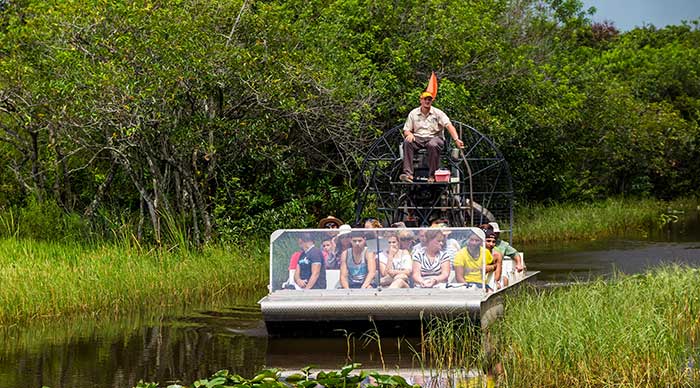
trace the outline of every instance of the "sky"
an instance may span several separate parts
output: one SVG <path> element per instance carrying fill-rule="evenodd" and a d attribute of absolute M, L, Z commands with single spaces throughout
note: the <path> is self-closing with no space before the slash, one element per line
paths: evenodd
<path fill-rule="evenodd" d="M 669 25 L 680 25 L 682 20 L 692 21 L 700 18 L 700 0 L 582 0 L 585 10 L 594 6 L 598 11 L 590 18 L 594 21 L 601 22 L 606 20 L 612 21 L 616 28 L 622 32 L 646 25 L 652 24 L 659 29 Z"/>

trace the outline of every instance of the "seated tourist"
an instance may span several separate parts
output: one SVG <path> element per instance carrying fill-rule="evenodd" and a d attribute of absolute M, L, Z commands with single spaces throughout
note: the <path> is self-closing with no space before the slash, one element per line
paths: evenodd
<path fill-rule="evenodd" d="M 287 289 L 299 289 L 295 282 L 294 278 L 295 272 L 297 268 L 299 259 L 302 253 L 303 253 L 303 249 L 299 245 L 299 250 L 295 251 L 290 257 L 288 269 L 289 271 L 289 278 L 282 284 L 282 288 Z"/>
<path fill-rule="evenodd" d="M 443 233 L 445 236 L 444 248 L 446 251 L 450 259 L 451 267 L 452 269 L 455 255 L 461 247 L 457 239 L 450 238 L 451 230 L 444 230 Z M 431 222 L 431 227 L 438 228 L 449 228 L 449 220 L 442 218 L 435 220 Z"/>
<path fill-rule="evenodd" d="M 381 223 L 375 218 L 366 218 L 363 224 L 363 227 L 367 229 L 374 228 L 381 228 L 383 227 Z"/>
<path fill-rule="evenodd" d="M 502 256 L 504 261 L 507 260 L 514 260 L 514 271 L 513 275 L 516 279 L 511 280 L 515 280 L 523 276 L 525 271 L 525 266 L 521 254 L 512 246 L 507 242 L 499 238 L 501 232 L 498 223 L 494 222 L 489 223 L 489 224 L 496 235 L 496 244 L 493 250 L 499 252 Z"/>
<path fill-rule="evenodd" d="M 388 249 L 382 253 L 386 260 L 383 262 L 380 258 L 381 285 L 390 288 L 409 288 L 409 279 L 412 268 L 412 260 L 410 252 L 407 249 L 400 249 L 398 233 L 391 233 L 386 236 L 386 240 L 388 245 Z"/>
<path fill-rule="evenodd" d="M 326 261 L 326 269 L 338 269 L 340 266 L 340 262 L 339 257 L 336 256 L 336 248 L 334 238 L 329 235 L 325 235 L 322 240 L 321 245 L 322 252 Z"/>
<path fill-rule="evenodd" d="M 351 247 L 351 226 L 347 224 L 342 224 L 338 229 L 338 234 L 334 237 L 333 242 L 334 247 L 335 245 L 335 257 L 337 261 L 337 268 L 340 269 L 340 257 L 344 251 Z"/>
<path fill-rule="evenodd" d="M 489 251 L 483 246 L 483 240 L 477 234 L 473 233 L 467 239 L 466 246 L 456 253 L 454 262 L 455 274 L 455 281 L 458 283 L 465 283 L 470 286 L 483 287 L 482 283 L 486 280 L 483 276 L 484 263 L 486 275 L 487 274 L 496 270 L 496 266 L 493 262 L 493 257 Z M 487 284 L 487 289 L 490 287 Z"/>
<path fill-rule="evenodd" d="M 318 228 L 325 229 L 336 229 L 340 227 L 343 223 L 342 220 L 339 219 L 331 215 L 328 216 L 320 220 L 318 224 Z"/>
<path fill-rule="evenodd" d="M 371 288 L 376 275 L 376 255 L 367 248 L 364 234 L 357 232 L 353 232 L 351 239 L 352 247 L 344 251 L 341 256 L 340 277 L 341 286 L 346 289 L 351 288 Z"/>
<path fill-rule="evenodd" d="M 487 231 L 485 234 L 485 246 L 486 250 L 490 252 L 493 257 L 493 263 L 496 267 L 493 273 L 493 279 L 496 289 L 499 289 L 508 285 L 508 278 L 505 276 L 503 276 L 502 269 L 502 263 L 503 261 L 501 253 L 495 250 L 494 248 L 496 244 L 496 234 L 492 231 Z"/>
<path fill-rule="evenodd" d="M 414 254 L 418 251 L 424 249 L 425 245 L 425 237 L 426 229 L 422 228 L 418 230 L 417 235 L 417 239 L 414 240 L 414 244 L 412 248 L 412 254 Z"/>
<path fill-rule="evenodd" d="M 321 250 L 314 245 L 313 237 L 311 233 L 302 233 L 298 239 L 298 243 L 302 250 L 297 264 L 297 268 L 294 273 L 294 281 L 297 287 L 304 289 L 326 289 L 326 273 L 325 262 Z"/>
<path fill-rule="evenodd" d="M 434 287 L 447 282 L 450 272 L 450 262 L 448 254 L 443 248 L 445 237 L 441 230 L 437 229 L 432 229 L 424 231 L 425 240 L 424 245 L 414 251 L 412 256 L 413 262 L 412 276 L 416 287 L 429 288 Z"/>

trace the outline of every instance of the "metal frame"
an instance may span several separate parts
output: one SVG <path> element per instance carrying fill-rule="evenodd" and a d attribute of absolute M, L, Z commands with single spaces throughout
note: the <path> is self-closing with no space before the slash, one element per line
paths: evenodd
<path fill-rule="evenodd" d="M 387 131 L 369 147 L 358 175 L 355 218 L 358 223 L 366 212 L 381 220 L 387 226 L 404 219 L 410 211 L 417 219 L 417 226 L 426 226 L 431 218 L 442 217 L 447 218 L 453 226 L 472 226 L 487 222 L 497 221 L 503 233 L 508 233 L 511 241 L 512 235 L 514 193 L 509 165 L 492 140 L 473 127 L 457 121 L 452 121 L 465 145 L 462 153 L 457 156 L 452 142 L 447 142 L 442 157 L 442 167 L 451 170 L 451 181 L 447 183 L 399 182 L 399 176 L 402 172 L 401 146 L 403 139 L 401 132 L 403 124 L 395 126 Z"/>

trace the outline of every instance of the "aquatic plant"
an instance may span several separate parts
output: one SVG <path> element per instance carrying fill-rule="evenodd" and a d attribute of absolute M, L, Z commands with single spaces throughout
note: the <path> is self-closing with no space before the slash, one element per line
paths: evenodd
<path fill-rule="evenodd" d="M 426 324 L 427 328 L 421 338 L 421 345 L 423 357 L 422 364 L 436 371 L 451 371 L 457 369 L 472 369 L 480 366 L 482 358 L 481 345 L 482 337 L 480 328 L 467 316 L 452 318 L 441 317 L 437 316 L 429 319 Z"/>
<path fill-rule="evenodd" d="M 290 387 L 309 388 L 320 386 L 327 388 L 342 388 L 359 387 L 363 382 L 367 382 L 366 386 L 382 388 L 415 388 L 419 386 L 408 384 L 403 377 L 396 375 L 389 375 L 381 374 L 375 371 L 360 371 L 359 374 L 351 373 L 362 364 L 354 363 L 343 366 L 339 371 L 319 371 L 315 376 L 311 373 L 312 367 L 303 368 L 300 373 L 295 373 L 283 378 L 279 369 L 266 369 L 258 373 L 255 377 L 248 379 L 231 373 L 227 370 L 218 371 L 208 379 L 201 379 L 186 387 L 199 388 L 217 388 L 234 387 L 257 388 L 286 388 Z M 135 388 L 159 388 L 158 383 L 140 381 Z M 186 386 L 175 384 L 166 388 L 182 388 Z"/>
<path fill-rule="evenodd" d="M 700 336 L 700 269 L 668 265 L 643 274 L 630 276 L 618 275 L 611 281 L 598 280 L 591 283 L 575 284 L 559 289 L 533 291 L 507 300 L 505 317 L 495 328 L 496 345 L 505 373 L 505 386 L 521 386 L 526 383 L 530 386 L 551 387 L 565 386 L 578 387 L 606 386 L 627 387 L 641 387 L 696 386 L 700 381 L 700 374 L 697 368 L 687 368 L 689 361 L 698 358 Z"/>

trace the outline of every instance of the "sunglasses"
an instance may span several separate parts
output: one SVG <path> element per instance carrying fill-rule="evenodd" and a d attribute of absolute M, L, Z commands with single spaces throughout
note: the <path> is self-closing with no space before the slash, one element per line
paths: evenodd
<path fill-rule="evenodd" d="M 400 241 L 404 241 L 404 242 L 408 241 L 412 241 L 413 240 L 412 238 L 404 237 L 405 238 L 400 238 Z"/>

